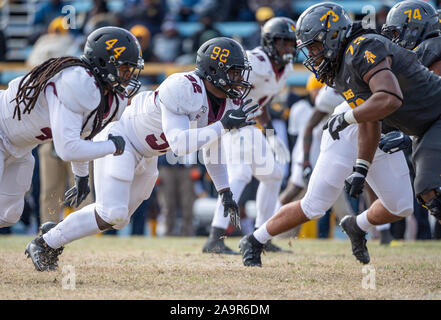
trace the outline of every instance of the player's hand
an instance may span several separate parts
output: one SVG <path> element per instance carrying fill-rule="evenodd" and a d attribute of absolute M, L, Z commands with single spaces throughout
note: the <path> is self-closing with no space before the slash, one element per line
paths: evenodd
<path fill-rule="evenodd" d="M 68 190 L 65 194 L 65 200 L 64 205 L 67 206 L 74 208 L 77 208 L 85 198 L 86 198 L 90 191 L 89 184 L 89 176 L 81 177 L 75 175 L 75 186 Z"/>
<path fill-rule="evenodd" d="M 276 161 L 282 164 L 284 164 L 290 161 L 290 153 L 288 149 L 284 143 L 277 135 L 273 134 L 271 135 L 267 135 L 266 137 L 269 144 L 275 156 Z"/>
<path fill-rule="evenodd" d="M 233 226 L 240 230 L 241 229 L 240 222 L 240 218 L 239 209 L 237 203 L 234 201 L 232 192 L 228 189 L 220 194 L 221 198 L 222 204 L 224 207 L 224 217 L 230 216 L 230 220 Z"/>
<path fill-rule="evenodd" d="M 108 135 L 108 140 L 110 140 L 114 143 L 116 148 L 116 152 L 112 155 L 117 156 L 123 154 L 125 147 L 125 140 L 120 136 L 114 136 L 111 134 Z"/>
<path fill-rule="evenodd" d="M 262 112 L 258 104 L 252 104 L 251 106 L 252 99 L 249 99 L 238 108 L 238 109 L 226 111 L 224 115 L 220 121 L 225 129 L 237 129 L 247 125 L 251 125 L 255 124 L 254 118 L 260 115 Z"/>
<path fill-rule="evenodd" d="M 366 176 L 368 171 L 366 168 L 359 166 L 356 165 L 353 169 L 353 173 L 347 178 L 345 179 L 345 183 L 344 188 L 345 192 L 349 194 L 349 196 L 353 198 L 357 198 L 362 192 L 364 187 L 365 181 Z"/>
<path fill-rule="evenodd" d="M 407 148 L 411 146 L 412 142 L 411 138 L 400 131 L 392 131 L 382 136 L 379 143 L 379 147 L 382 151 L 386 153 L 391 154 L 396 152 Z"/>
<path fill-rule="evenodd" d="M 308 185 L 312 172 L 312 167 L 309 161 L 304 161 L 302 164 L 302 174 L 303 180 L 306 185 Z"/>
<path fill-rule="evenodd" d="M 333 139 L 333 140 L 337 140 L 341 137 L 339 137 L 339 132 L 345 129 L 350 124 L 345 120 L 344 115 L 344 113 L 340 113 L 342 114 L 337 114 L 330 117 L 327 122 L 323 127 L 323 131 L 324 130 L 328 129 L 330 134 Z"/>

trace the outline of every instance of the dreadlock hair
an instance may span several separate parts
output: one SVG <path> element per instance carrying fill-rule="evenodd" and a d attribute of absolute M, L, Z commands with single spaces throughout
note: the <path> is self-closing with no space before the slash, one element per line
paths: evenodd
<path fill-rule="evenodd" d="M 92 131 L 85 139 L 90 140 L 103 129 L 106 125 L 112 121 L 118 110 L 119 106 L 119 101 L 115 93 L 111 92 L 116 100 L 116 108 L 109 120 L 103 127 L 103 116 L 105 111 L 108 106 L 108 99 L 105 99 L 104 94 L 104 88 L 102 83 L 91 67 L 79 58 L 66 56 L 68 57 L 52 58 L 35 67 L 23 77 L 20 81 L 16 96 L 11 102 L 16 101 L 13 118 L 17 115 L 20 122 L 21 118 L 21 113 L 20 104 L 24 105 L 23 114 L 27 113 L 29 114 L 35 106 L 39 95 L 46 87 L 49 80 L 62 70 L 74 66 L 81 66 L 87 69 L 93 74 L 97 81 L 96 82 L 101 94 L 101 100 L 97 108 L 89 114 L 81 130 L 83 130 L 92 116 L 96 115 L 94 119 Z"/>

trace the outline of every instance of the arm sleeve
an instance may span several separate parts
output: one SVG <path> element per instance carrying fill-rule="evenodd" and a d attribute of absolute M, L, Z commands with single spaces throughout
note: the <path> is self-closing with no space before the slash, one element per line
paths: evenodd
<path fill-rule="evenodd" d="M 73 174 L 80 177 L 84 177 L 89 175 L 89 163 L 88 161 L 82 162 L 72 161 L 71 164 Z"/>
<path fill-rule="evenodd" d="M 116 150 L 115 146 L 111 140 L 95 142 L 81 139 L 80 135 L 83 119 L 83 115 L 72 111 L 64 107 L 64 106 L 58 99 L 54 93 L 52 88 L 48 87 L 46 94 L 49 108 L 50 120 L 54 146 L 57 153 L 63 161 L 90 161 L 114 153 Z"/>
<path fill-rule="evenodd" d="M 220 121 L 215 122 L 212 124 L 205 127 L 190 129 L 190 122 L 188 116 L 183 114 L 177 114 L 171 111 L 160 102 L 160 105 L 162 113 L 162 124 L 165 135 L 171 149 L 177 156 L 182 156 L 194 152 L 211 143 L 219 139 L 225 131 Z"/>
<path fill-rule="evenodd" d="M 366 38 L 362 36 L 354 40 L 347 48 L 345 54 L 345 62 L 350 64 L 350 68 L 356 72 L 359 76 L 362 79 L 366 73 L 385 59 L 389 55 L 390 55 L 384 43 L 376 38 Z"/>
<path fill-rule="evenodd" d="M 205 166 L 214 184 L 216 189 L 218 192 L 221 190 L 229 187 L 227 168 L 225 164 L 226 163 L 223 157 L 224 153 L 223 152 L 221 140 L 219 139 L 203 149 L 203 153 Z"/>

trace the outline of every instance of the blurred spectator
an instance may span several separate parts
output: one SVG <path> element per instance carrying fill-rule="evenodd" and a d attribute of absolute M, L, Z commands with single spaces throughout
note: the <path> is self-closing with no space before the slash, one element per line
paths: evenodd
<path fill-rule="evenodd" d="M 131 0 L 133 1 L 128 1 L 125 9 L 123 14 L 125 25 L 128 29 L 135 25 L 141 24 L 147 27 L 152 35 L 154 35 L 160 31 L 161 25 L 165 17 L 166 11 L 165 0 Z"/>
<path fill-rule="evenodd" d="M 26 62 L 28 66 L 33 67 L 40 64 L 50 58 L 65 56 L 78 56 L 81 51 L 73 36 L 63 26 L 63 17 L 61 16 L 56 18 L 50 23 L 46 34 L 42 35 L 35 44 Z"/>
<path fill-rule="evenodd" d="M 161 62 L 173 62 L 178 56 L 182 54 L 182 39 L 177 31 L 175 23 L 171 21 L 163 22 L 161 29 L 161 33 L 156 34 L 153 39 L 153 50 L 156 57 L 158 57 Z"/>
<path fill-rule="evenodd" d="M 121 26 L 121 22 L 118 16 L 111 12 L 109 10 L 107 6 L 107 2 L 103 0 L 94 0 L 94 5 L 93 9 L 87 15 L 85 24 L 83 28 L 83 34 L 87 35 L 99 28 L 107 26 Z"/>
<path fill-rule="evenodd" d="M 194 22 L 198 21 L 201 13 L 208 8 L 213 7 L 221 2 L 214 0 L 167 0 L 167 7 L 170 9 L 168 18 L 177 21 L 183 21 Z"/>
<path fill-rule="evenodd" d="M 213 25 L 216 13 L 214 6 L 213 8 L 207 8 L 205 11 L 201 12 L 199 21 L 202 25 L 202 28 L 193 36 L 192 41 L 193 53 L 195 54 L 201 45 L 207 41 L 213 38 L 222 36 L 221 32 L 217 29 Z"/>
<path fill-rule="evenodd" d="M 40 1 L 37 8 L 36 12 L 35 12 L 32 24 L 34 28 L 34 33 L 29 39 L 32 45 L 38 37 L 43 33 L 44 33 L 47 27 L 54 19 L 62 14 L 62 10 L 63 6 L 67 5 L 71 2 L 65 2 L 61 0 L 53 0 L 49 1 Z"/>
<path fill-rule="evenodd" d="M 159 204 L 158 202 L 156 188 L 154 188 L 149 198 L 143 201 L 140 206 L 136 209 L 131 218 L 131 235 L 145 235 L 145 230 L 146 220 L 148 220 L 148 225 L 150 226 L 149 235 L 152 236 L 156 236 L 157 218 L 159 214 Z"/>
<path fill-rule="evenodd" d="M 258 9 L 262 7 L 271 7 L 273 10 L 276 16 L 282 16 L 291 17 L 292 15 L 292 5 L 290 0 L 248 0 L 248 5 L 250 9 L 254 12 L 257 12 Z"/>
<path fill-rule="evenodd" d="M 256 20 L 258 23 L 259 27 L 250 36 L 246 37 L 243 41 L 243 45 L 246 50 L 251 50 L 255 48 L 256 47 L 261 45 L 261 29 L 262 27 L 267 21 L 275 16 L 274 11 L 269 7 L 261 7 L 256 11 L 255 16 Z"/>
<path fill-rule="evenodd" d="M 130 31 L 138 40 L 140 44 L 142 53 L 142 56 L 145 62 L 157 62 L 158 58 L 154 55 L 151 44 L 151 34 L 148 28 L 142 25 L 134 25 L 130 30 Z"/>
<path fill-rule="evenodd" d="M 180 235 L 185 236 L 190 236 L 194 235 L 193 218 L 193 205 L 196 198 L 194 184 L 194 182 L 191 178 L 192 170 L 192 166 L 184 163 L 193 163 L 188 159 L 197 153 L 187 156 L 178 158 L 178 164 L 171 164 L 167 161 L 166 156 L 160 157 L 158 161 L 160 184 L 158 191 L 162 212 L 165 218 L 166 230 L 165 235 L 168 236 Z M 181 231 L 175 234 L 176 222 L 176 218 L 178 215 L 178 210 L 181 214 Z"/>

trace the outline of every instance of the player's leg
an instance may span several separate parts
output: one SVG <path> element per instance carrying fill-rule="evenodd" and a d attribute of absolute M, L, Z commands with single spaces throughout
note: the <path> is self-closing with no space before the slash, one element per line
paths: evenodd
<path fill-rule="evenodd" d="M 346 178 L 352 171 L 352 167 L 356 157 L 356 126 L 351 126 L 341 135 L 341 139 L 334 141 L 327 132 L 323 133 L 321 152 L 311 176 L 306 193 L 302 200 L 290 203 L 281 207 L 277 213 L 252 234 L 246 236 L 241 240 L 240 245 L 244 265 L 249 266 L 261 266 L 261 260 L 260 255 L 263 248 L 263 244 L 277 235 L 287 231 L 308 221 L 322 217 L 337 199 L 341 192 Z"/>
<path fill-rule="evenodd" d="M 257 212 L 255 224 L 255 228 L 257 229 L 273 216 L 276 211 L 276 206 L 278 209 L 278 199 L 283 178 L 283 165 L 276 161 L 275 157 L 264 135 L 260 133 L 260 141 L 255 147 L 255 152 L 253 156 L 253 162 L 252 166 L 253 170 L 253 175 L 260 181 L 256 196 L 256 202 Z M 268 240 L 265 244 L 264 250 L 270 252 L 292 252 L 290 251 L 281 249 Z"/>
<path fill-rule="evenodd" d="M 139 163 L 136 168 L 135 173 L 133 180 L 131 184 L 130 195 L 128 206 L 129 215 L 127 220 L 121 225 L 113 227 L 115 228 L 120 229 L 129 223 L 132 215 L 141 204 L 145 200 L 149 198 L 156 184 L 157 179 L 159 174 L 157 166 L 158 157 L 152 157 L 150 158 L 143 158 Z"/>
<path fill-rule="evenodd" d="M 24 205 L 24 197 L 26 192 L 30 189 L 35 161 L 34 158 L 30 152 L 25 156 L 21 158 L 15 158 L 6 154 L 7 153 L 0 152 L 0 217 L 0 228 L 11 226 L 18 222 L 23 211 Z"/>
<path fill-rule="evenodd" d="M 221 202 L 221 198 L 218 197 L 214 216 L 211 225 L 209 237 L 203 247 L 202 252 L 207 253 L 232 254 L 239 254 L 225 245 L 224 240 L 225 234 L 230 222 L 229 216 L 224 217 L 224 208 Z M 230 189 L 233 194 L 233 198 L 237 203 L 241 195 L 246 186 L 252 179 L 251 165 L 241 165 L 228 163 L 227 166 L 229 179 Z"/>
<path fill-rule="evenodd" d="M 441 120 L 437 120 L 428 130 L 423 137 L 415 140 L 413 146 L 413 161 L 415 172 L 414 188 L 419 203 L 422 204 L 441 224 L 441 138 Z"/>
<path fill-rule="evenodd" d="M 94 160 L 94 173 L 96 197 L 96 203 L 87 206 L 77 211 L 72 213 L 65 219 L 41 236 L 38 237 L 29 243 L 26 248 L 26 252 L 33 262 L 38 271 L 54 270 L 56 268 L 58 257 L 65 245 L 75 240 L 101 232 L 126 221 L 129 217 L 128 205 L 130 194 L 130 188 L 134 175 L 136 164 L 142 157 L 134 151 L 130 144 L 126 144 L 125 152 L 121 155 L 116 157 L 111 155 L 98 159 Z M 107 133 L 102 132 L 95 139 L 105 138 Z"/>
<path fill-rule="evenodd" d="M 287 186 L 281 193 L 279 197 L 279 202 L 283 205 L 287 204 L 293 201 L 303 190 L 305 186 L 303 179 L 302 172 L 302 166 L 294 160 L 292 160 L 291 171 L 291 175 L 289 178 Z"/>
<path fill-rule="evenodd" d="M 364 235 L 374 226 L 378 226 L 397 221 L 409 215 L 413 212 L 413 194 L 408 167 L 403 153 L 401 152 L 390 155 L 378 150 L 373 161 L 366 179 L 372 189 L 378 197 L 370 207 L 356 217 L 348 216 L 344 217 L 341 222 L 341 226 L 351 240 L 353 253 L 358 260 L 363 263 L 368 263 L 370 259 Z"/>

